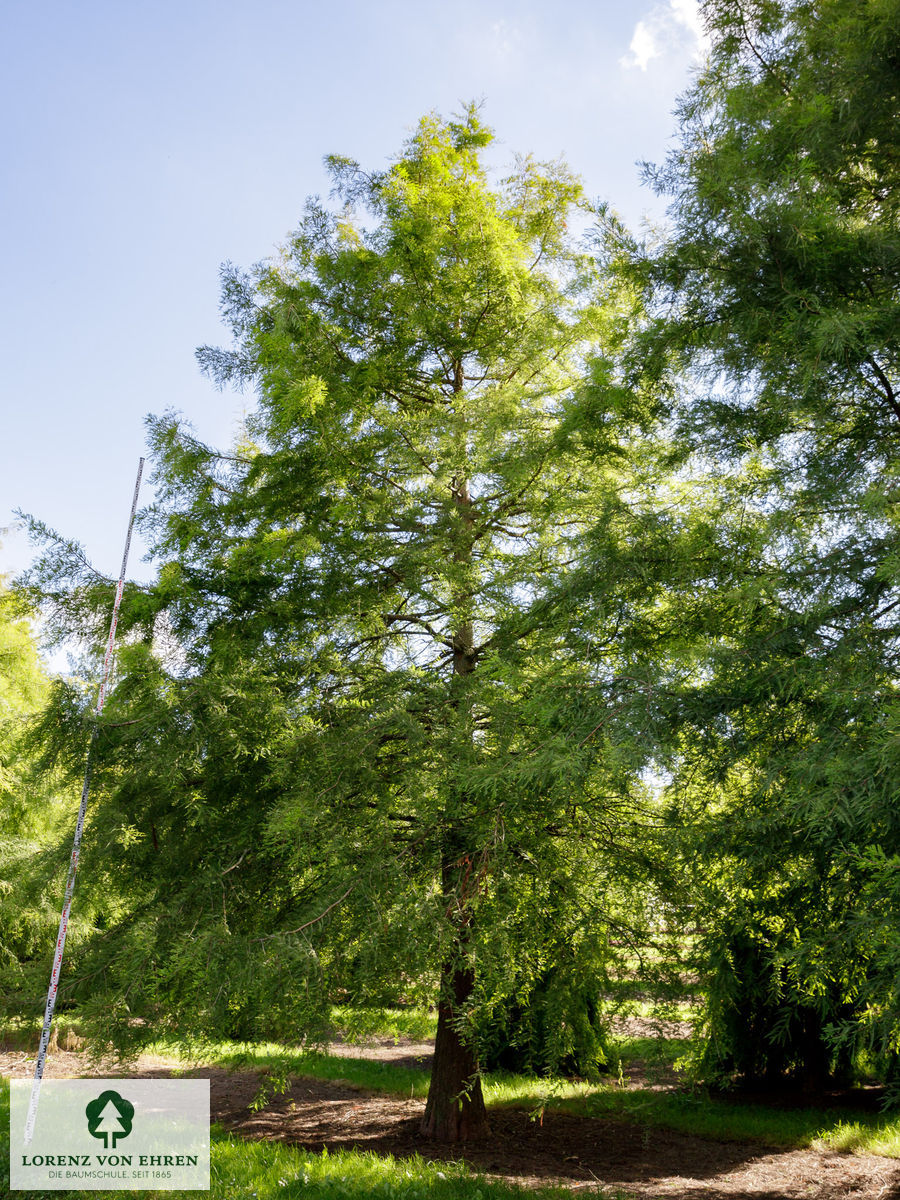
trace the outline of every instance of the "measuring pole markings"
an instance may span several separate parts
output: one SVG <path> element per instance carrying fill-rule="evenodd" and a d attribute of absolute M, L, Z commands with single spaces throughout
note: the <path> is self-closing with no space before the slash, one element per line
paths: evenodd
<path fill-rule="evenodd" d="M 33 1136 L 41 1085 L 55 1006 L 77 870 L 92 773 L 93 748 L 100 728 L 95 723 L 88 748 L 85 775 L 75 832 L 45 1011 L 25 1129 L 24 1142 L 29 1145 Z M 95 708 L 95 716 L 100 717 L 105 702 L 120 607 L 122 597 L 144 461 L 142 456 L 139 462 L 120 573 L 116 589 L 112 616 L 104 662 L 102 679 Z"/>

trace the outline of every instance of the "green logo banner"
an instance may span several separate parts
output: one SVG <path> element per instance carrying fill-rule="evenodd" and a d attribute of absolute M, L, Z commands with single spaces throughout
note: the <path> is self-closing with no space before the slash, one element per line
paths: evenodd
<path fill-rule="evenodd" d="M 32 1140 L 25 1137 L 31 1085 L 29 1080 L 10 1080 L 10 1181 L 12 1190 L 209 1190 L 209 1080 L 177 1079 L 90 1079 L 44 1080 Z"/>

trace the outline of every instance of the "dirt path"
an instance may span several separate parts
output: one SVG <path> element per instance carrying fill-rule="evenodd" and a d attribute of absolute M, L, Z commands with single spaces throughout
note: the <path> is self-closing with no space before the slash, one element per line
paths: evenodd
<path fill-rule="evenodd" d="M 353 1148 L 403 1156 L 417 1153 L 435 1161 L 464 1159 L 476 1170 L 528 1186 L 554 1182 L 570 1187 L 575 1194 L 592 1183 L 621 1189 L 639 1197 L 681 1200 L 734 1200 L 738 1197 L 767 1200 L 900 1200 L 900 1163 L 873 1155 L 847 1155 L 809 1150 L 776 1150 L 751 1143 L 723 1142 L 608 1120 L 595 1120 L 547 1112 L 540 1124 L 518 1110 L 492 1111 L 492 1138 L 466 1147 L 443 1147 L 421 1140 L 416 1133 L 424 1103 L 373 1094 L 352 1086 L 304 1078 L 294 1080 L 290 1092 L 271 1101 L 263 1111 L 254 1113 L 248 1108 L 260 1083 L 255 1072 L 230 1072 L 217 1068 L 199 1068 L 188 1073 L 210 1079 L 213 1119 L 244 1136 L 294 1144 L 311 1150 Z M 340 1054 L 419 1061 L 431 1050 L 427 1043 L 383 1041 L 364 1046 L 341 1047 Z M 85 1074 L 116 1075 L 115 1068 L 91 1071 L 80 1054 L 58 1050 L 48 1059 L 47 1077 Z M 30 1076 L 34 1060 L 22 1053 L 0 1053 L 0 1075 Z M 170 1074 L 172 1061 L 143 1055 L 132 1074 L 143 1077 Z"/>

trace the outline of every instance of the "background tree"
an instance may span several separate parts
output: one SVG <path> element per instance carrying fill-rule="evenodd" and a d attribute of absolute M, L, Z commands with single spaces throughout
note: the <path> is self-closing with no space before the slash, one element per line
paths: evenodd
<path fill-rule="evenodd" d="M 57 809 L 53 791 L 35 782 L 33 769 L 33 749 L 28 742 L 29 723 L 47 700 L 50 685 L 35 646 L 31 624 L 32 612 L 8 586 L 6 578 L 0 577 L 0 895 L 7 897 L 13 891 L 24 862 L 32 862 L 44 847 Z M 0 974 L 7 986 L 4 990 L 7 1001 L 15 993 L 22 962 L 41 950 L 43 896 L 37 895 L 31 904 L 15 905 L 6 900 L 0 907 Z"/>
<path fill-rule="evenodd" d="M 340 208 L 313 202 L 280 256 L 249 274 L 225 270 L 222 305 L 236 337 L 234 350 L 202 349 L 201 362 L 219 383 L 252 382 L 260 403 L 231 454 L 206 448 L 171 416 L 151 421 L 159 502 L 148 518 L 163 565 L 155 586 L 125 593 L 120 681 L 105 710 L 95 778 L 96 810 L 81 877 L 121 902 L 74 964 L 73 987 L 94 1027 L 122 1043 L 142 1035 L 135 1014 L 178 1035 L 321 1032 L 336 993 L 355 998 L 438 996 L 438 1033 L 424 1132 L 464 1140 L 484 1130 L 477 1050 L 512 998 L 532 993 L 563 930 L 592 971 L 637 926 L 658 846 L 641 773 L 651 747 L 641 735 L 654 642 L 647 632 L 659 598 L 647 557 L 670 558 L 671 521 L 655 512 L 660 476 L 651 397 L 623 380 L 616 358 L 641 313 L 633 293 L 602 271 L 567 231 L 592 216 L 576 180 L 561 166 L 521 160 L 500 187 L 489 187 L 481 156 L 492 137 L 471 108 L 457 121 L 426 117 L 390 169 L 369 175 L 348 159 L 328 159 Z M 34 578 L 59 598 L 61 617 L 90 627 L 96 592 L 64 544 Z"/>
<path fill-rule="evenodd" d="M 886 910 L 896 895 L 890 869 L 900 848 L 895 786 L 898 646 L 897 468 L 900 443 L 898 323 L 898 5 L 894 2 L 710 0 L 702 6 L 711 38 L 710 60 L 681 104 L 682 143 L 654 179 L 673 196 L 674 236 L 640 267 L 661 306 L 655 346 L 678 350 L 700 384 L 682 412 L 682 431 L 715 460 L 733 504 L 720 542 L 737 546 L 755 528 L 756 549 L 733 559 L 705 610 L 710 647 L 704 685 L 695 692 L 693 733 L 686 728 L 680 790 L 705 801 L 703 847 L 720 865 L 697 882 L 705 926 L 703 965 L 711 997 L 709 1058 L 724 1071 L 777 1078 L 790 1067 L 816 1083 L 860 1046 L 874 1046 L 888 1063 L 896 1058 L 898 938 Z"/>

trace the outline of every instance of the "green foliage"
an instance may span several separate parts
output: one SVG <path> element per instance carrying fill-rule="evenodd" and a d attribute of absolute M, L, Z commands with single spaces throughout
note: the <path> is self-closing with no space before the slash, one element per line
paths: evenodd
<path fill-rule="evenodd" d="M 31 724 L 50 693 L 50 685 L 35 648 L 31 625 L 31 610 L 0 580 L 0 900 L 0 977 L 3 981 L 4 1003 L 20 976 L 22 964 L 39 951 L 47 934 L 49 906 L 40 892 L 27 895 L 17 887 L 24 873 L 44 848 L 60 807 L 52 785 L 35 775 Z"/>
<path fill-rule="evenodd" d="M 47 680 L 39 660 L 29 625 L 30 612 L 18 597 L 6 587 L 0 577 L 0 793 L 3 803 L 2 809 L 5 819 L 15 815 L 16 823 L 24 821 L 24 811 L 16 769 L 16 754 L 25 722 L 41 705 L 46 696 Z"/>
<path fill-rule="evenodd" d="M 689 624 L 708 639 L 694 686 L 684 691 L 671 797 L 697 817 L 684 842 L 684 860 L 700 862 L 691 917 L 701 932 L 696 966 L 710 997 L 707 1068 L 752 1078 L 793 1071 L 811 1084 L 865 1053 L 881 1060 L 883 1079 L 896 1072 L 899 1016 L 894 883 L 889 867 L 900 847 L 895 788 L 898 644 L 896 465 L 900 432 L 898 169 L 896 106 L 898 4 L 870 0 L 798 2 L 711 0 L 703 6 L 712 41 L 709 61 L 681 104 L 682 143 L 655 181 L 673 196 L 674 236 L 636 265 L 636 276 L 652 287 L 659 318 L 646 356 L 674 355 L 691 369 L 696 383 L 680 407 L 678 441 L 703 449 L 724 501 L 717 562 L 688 612 Z"/>
<path fill-rule="evenodd" d="M 200 362 L 220 385 L 253 383 L 260 402 L 232 453 L 212 451 L 171 415 L 149 421 L 158 503 L 143 519 L 162 567 L 152 587 L 125 589 L 118 681 L 100 725 L 79 903 L 92 922 L 67 969 L 93 1043 L 127 1050 L 161 1033 L 177 1038 L 287 1036 L 322 1040 L 332 1002 L 449 1004 L 448 1030 L 469 1047 L 484 1043 L 505 1001 L 540 986 L 547 998 L 541 1067 L 560 1057 L 596 1058 L 594 1026 L 550 1029 L 571 979 L 586 993 L 612 948 L 609 926 L 627 943 L 646 925 L 647 882 L 662 852 L 644 779 L 656 717 L 647 699 L 654 666 L 673 637 L 649 563 L 679 559 L 669 535 L 682 529 L 656 503 L 664 472 L 655 393 L 624 376 L 619 360 L 643 313 L 633 289 L 605 270 L 566 231 L 593 213 L 566 168 L 521 159 L 499 186 L 490 185 L 480 155 L 492 136 L 472 108 L 457 121 L 426 117 L 389 170 L 369 174 L 347 159 L 328 159 L 338 205 L 310 202 L 299 228 L 277 256 L 248 275 L 226 267 L 222 296 L 235 347 L 200 350 Z M 61 542 L 30 578 L 53 602 L 58 624 L 91 632 L 108 601 L 75 549 Z M 72 692 L 43 729 L 53 756 L 85 718 Z"/>
<path fill-rule="evenodd" d="M 706 68 L 681 103 L 682 143 L 655 181 L 673 194 L 678 237 L 650 264 L 653 277 L 676 301 L 666 316 L 670 337 L 680 341 L 695 370 L 704 363 L 711 378 L 726 370 L 732 384 L 730 396 L 711 396 L 697 407 L 706 434 L 734 453 L 792 436 L 791 455 L 810 484 L 830 492 L 889 458 L 900 411 L 891 381 L 897 374 L 896 284 L 900 260 L 897 236 L 896 1 L 756 2 L 711 0 L 703 6 L 713 45 Z"/>
<path fill-rule="evenodd" d="M 529 978 L 526 990 L 506 1001 L 499 1013 L 493 1012 L 481 1063 L 486 1070 L 501 1070 L 544 1075 L 554 1072 L 595 1078 L 608 1064 L 607 1017 L 601 1006 L 609 985 L 606 969 L 610 958 L 608 946 L 598 946 L 589 939 L 580 938 L 573 943 L 550 940 L 541 950 L 540 959 L 545 965 L 537 976 Z"/>

